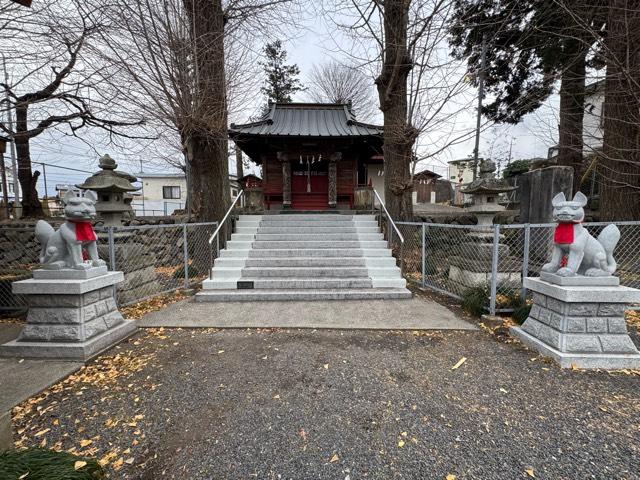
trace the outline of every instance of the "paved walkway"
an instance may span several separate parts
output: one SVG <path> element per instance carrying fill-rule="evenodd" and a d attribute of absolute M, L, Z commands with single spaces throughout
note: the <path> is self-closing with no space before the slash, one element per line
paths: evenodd
<path fill-rule="evenodd" d="M 137 323 L 139 327 L 205 327 L 228 328 L 304 328 L 359 329 L 422 330 L 441 329 L 470 330 L 477 329 L 474 325 L 459 318 L 451 311 L 438 303 L 424 298 L 415 297 L 409 300 L 337 301 L 295 302 L 242 302 L 220 303 L 199 303 L 191 299 L 172 304 L 161 310 L 149 314 Z"/>

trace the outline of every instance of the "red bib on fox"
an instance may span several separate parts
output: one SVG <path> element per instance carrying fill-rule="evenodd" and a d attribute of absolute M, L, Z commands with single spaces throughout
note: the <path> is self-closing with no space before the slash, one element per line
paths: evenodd
<path fill-rule="evenodd" d="M 554 243 L 559 244 L 572 244 L 574 240 L 574 223 L 559 223 L 555 229 L 554 234 Z"/>
<path fill-rule="evenodd" d="M 75 226 L 76 240 L 79 241 L 96 241 L 96 236 L 94 232 L 92 227 L 91 222 L 73 222 Z"/>

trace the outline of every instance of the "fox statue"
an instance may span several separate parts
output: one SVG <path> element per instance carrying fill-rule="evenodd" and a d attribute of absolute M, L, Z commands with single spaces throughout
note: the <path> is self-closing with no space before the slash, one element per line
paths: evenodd
<path fill-rule="evenodd" d="M 104 266 L 106 262 L 99 258 L 96 241 L 96 236 L 90 221 L 95 218 L 96 214 L 95 204 L 97 197 L 94 191 L 87 191 L 84 197 L 77 197 L 70 187 L 63 198 L 64 206 L 65 221 L 56 232 L 49 223 L 43 220 L 38 221 L 35 228 L 35 234 L 42 247 L 40 257 L 40 261 L 44 269 L 57 270 L 68 268 L 79 270 L 85 270 L 93 267 Z M 85 247 L 90 261 L 85 263 L 83 256 L 83 247 Z"/>
<path fill-rule="evenodd" d="M 594 277 L 609 276 L 616 272 L 617 265 L 613 256 L 613 252 L 620 238 L 620 230 L 614 225 L 609 225 L 603 229 L 596 240 L 581 224 L 584 219 L 584 207 L 587 203 L 587 197 L 579 191 L 571 201 L 566 200 L 564 193 L 557 194 L 552 200 L 554 218 L 558 223 L 554 233 L 554 245 L 551 261 L 542 267 L 542 272 L 549 272 L 565 277 L 579 275 Z"/>

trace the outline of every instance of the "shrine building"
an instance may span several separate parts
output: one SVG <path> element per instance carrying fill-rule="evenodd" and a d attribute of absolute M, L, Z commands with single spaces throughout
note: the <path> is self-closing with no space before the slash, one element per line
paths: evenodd
<path fill-rule="evenodd" d="M 383 127 L 357 121 L 350 104 L 300 103 L 271 103 L 267 114 L 255 122 L 243 124 L 231 124 L 229 136 L 244 153 L 255 163 L 262 166 L 262 184 L 266 209 L 320 210 L 334 208 L 349 209 L 353 207 L 355 190 L 360 186 L 371 185 L 383 170 L 382 146 L 383 142 Z"/>

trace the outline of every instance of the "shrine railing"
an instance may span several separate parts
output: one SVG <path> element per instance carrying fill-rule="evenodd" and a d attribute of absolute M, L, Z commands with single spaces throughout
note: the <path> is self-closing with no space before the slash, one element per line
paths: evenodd
<path fill-rule="evenodd" d="M 209 245 L 209 278 L 212 279 L 212 272 L 214 259 L 212 246 L 214 241 L 216 242 L 216 258 L 220 253 L 220 233 L 224 233 L 224 238 L 223 247 L 226 242 L 229 234 L 232 230 L 227 228 L 227 222 L 230 222 L 231 214 L 240 199 L 244 194 L 244 190 L 241 190 L 234 200 L 220 223 L 215 231 L 209 239 L 208 243 Z"/>
<path fill-rule="evenodd" d="M 394 251 L 394 241 L 393 237 L 395 231 L 400 242 L 399 251 L 397 255 L 400 261 L 400 267 L 402 275 L 404 275 L 404 250 L 405 240 L 403 235 L 389 213 L 385 205 L 377 191 L 373 189 L 374 196 L 378 201 L 380 205 L 380 215 L 375 218 L 378 218 L 378 223 L 384 233 L 386 233 L 388 246 L 390 248 Z M 383 214 L 386 215 L 387 223 L 387 228 L 385 229 L 383 225 Z"/>

